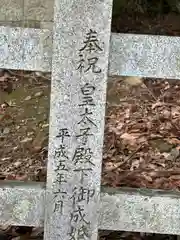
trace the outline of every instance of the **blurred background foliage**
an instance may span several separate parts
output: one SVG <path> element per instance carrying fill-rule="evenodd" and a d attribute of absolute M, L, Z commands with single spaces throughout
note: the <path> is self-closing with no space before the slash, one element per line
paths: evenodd
<path fill-rule="evenodd" d="M 114 0 L 113 12 L 113 16 L 116 16 L 122 13 L 145 13 L 151 16 L 155 15 L 164 14 L 168 14 L 169 12 L 180 13 L 180 0 Z"/>

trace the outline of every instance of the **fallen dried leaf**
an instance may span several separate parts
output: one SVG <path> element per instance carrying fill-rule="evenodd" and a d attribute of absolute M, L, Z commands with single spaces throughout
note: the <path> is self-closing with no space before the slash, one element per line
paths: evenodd
<path fill-rule="evenodd" d="M 124 82 L 132 86 L 138 86 L 143 84 L 143 79 L 140 77 L 126 77 L 122 80 L 124 80 Z"/>

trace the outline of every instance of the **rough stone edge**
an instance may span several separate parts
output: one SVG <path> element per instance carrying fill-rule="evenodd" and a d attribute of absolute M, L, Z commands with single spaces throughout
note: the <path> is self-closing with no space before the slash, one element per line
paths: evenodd
<path fill-rule="evenodd" d="M 171 191 L 140 189 L 123 188 L 119 189 L 106 188 L 102 188 L 100 210 L 99 229 L 104 230 L 119 230 L 143 232 L 151 232 L 163 234 L 171 234 L 180 235 L 180 193 Z M 20 182 L 0 181 L 0 194 L 1 198 L 0 205 L 0 224 L 22 225 L 35 226 L 43 226 L 44 214 L 45 183 L 26 183 Z M 13 214 L 9 214 L 12 205 Z M 31 198 L 35 199 L 28 204 Z M 4 206 L 3 198 L 6 201 Z M 22 209 L 18 207 L 22 205 Z"/>

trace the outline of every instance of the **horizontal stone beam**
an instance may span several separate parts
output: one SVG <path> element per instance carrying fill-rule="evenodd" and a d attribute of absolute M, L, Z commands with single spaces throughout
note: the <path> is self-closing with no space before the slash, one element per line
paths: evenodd
<path fill-rule="evenodd" d="M 99 225 L 99 229 L 104 230 L 119 230 L 143 232 L 150 232 L 166 234 L 173 234 L 180 235 L 180 193 L 176 192 L 166 191 L 137 189 L 120 189 L 102 188 L 101 199 Z M 45 199 L 45 183 L 29 183 L 2 181 L 0 184 L 0 224 L 37 226 L 43 226 Z"/>
<path fill-rule="evenodd" d="M 34 71 L 43 71 L 47 72 L 51 70 L 51 56 L 52 46 L 51 48 L 52 43 L 51 32 L 48 30 L 28 28 L 21 28 L 19 27 L 15 28 L 5 27 L 1 26 L 0 29 L 0 68 L 9 69 L 25 70 Z"/>
<path fill-rule="evenodd" d="M 111 34 L 111 45 L 109 64 L 109 75 L 135 76 L 150 77 L 159 78 L 176 79 L 180 79 L 180 37 L 159 36 L 155 35 L 126 34 Z"/>
<path fill-rule="evenodd" d="M 11 225 L 34 226 L 42 226 L 44 218 L 44 212 L 45 200 L 44 202 L 45 194 L 45 183 L 28 183 L 26 184 L 22 182 L 14 181 L 0 181 L 0 225 Z"/>
<path fill-rule="evenodd" d="M 111 38 L 109 64 L 109 75 L 136 76 L 161 78 L 174 79 L 180 79 L 180 37 L 157 36 L 147 35 L 123 34 L 116 34 L 112 33 Z M 20 28 L 0 27 L 0 68 L 11 69 L 16 69 L 37 71 L 50 72 L 51 70 L 52 42 L 52 36 L 51 31 L 45 29 Z"/>
<path fill-rule="evenodd" d="M 101 195 L 101 204 L 100 211 L 99 228 L 105 230 L 119 230 L 151 233 L 170 234 L 180 235 L 180 210 L 179 206 L 180 202 L 180 193 L 144 189 L 107 189 L 106 187 Z"/>

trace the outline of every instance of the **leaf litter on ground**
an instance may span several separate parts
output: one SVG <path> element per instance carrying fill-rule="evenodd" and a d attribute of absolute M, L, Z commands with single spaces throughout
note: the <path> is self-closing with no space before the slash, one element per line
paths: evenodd
<path fill-rule="evenodd" d="M 103 159 L 102 184 L 114 187 L 124 186 L 133 187 L 140 187 L 178 190 L 180 186 L 180 158 L 179 154 L 180 138 L 180 102 L 179 93 L 180 85 L 178 81 L 168 81 L 161 79 L 148 79 L 115 77 L 112 83 L 108 82 L 105 134 L 104 142 Z M 11 116 L 11 118 L 5 118 L 0 121 L 0 127 L 2 130 L 0 152 L 0 174 L 1 180 L 38 181 L 46 181 L 46 170 L 48 146 L 50 83 L 40 76 L 39 74 L 35 82 L 28 79 L 28 73 L 25 73 L 26 78 L 23 78 L 21 73 L 16 72 L 14 79 L 11 74 L 7 81 L 13 83 L 13 91 L 10 93 L 6 91 L 6 87 L 1 88 L 0 101 L 1 106 L 8 104 L 3 113 Z M 42 233 L 42 229 L 36 229 L 36 232 Z M 12 237 L 18 237 L 15 233 Z"/>
<path fill-rule="evenodd" d="M 110 83 L 107 92 L 107 99 L 106 120 L 104 144 L 102 184 L 115 187 L 123 186 L 132 187 L 141 187 L 179 190 L 180 166 L 180 155 L 179 153 L 180 141 L 180 84 L 177 80 L 154 79 L 145 79 L 134 77 L 130 77 L 122 78 L 118 77 L 112 84 Z"/>

